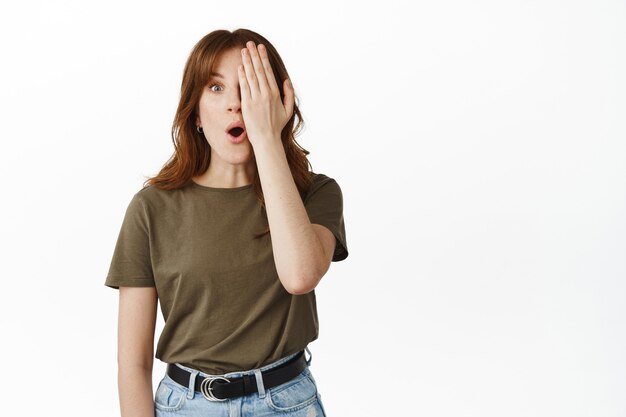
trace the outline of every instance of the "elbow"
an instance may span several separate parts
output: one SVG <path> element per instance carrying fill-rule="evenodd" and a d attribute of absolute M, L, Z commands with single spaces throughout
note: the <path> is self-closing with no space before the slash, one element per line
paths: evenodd
<path fill-rule="evenodd" d="M 300 275 L 296 275 L 296 278 L 289 281 L 289 285 L 285 287 L 288 292 L 293 295 L 303 295 L 313 291 L 321 279 L 321 275 L 316 274 L 306 275 L 302 274 Z"/>
<path fill-rule="evenodd" d="M 312 291 L 315 288 L 302 286 L 300 287 L 294 287 L 290 289 L 287 289 L 288 292 L 293 295 L 303 295 L 308 293 Z"/>
<path fill-rule="evenodd" d="M 330 260 L 329 262 L 315 263 L 310 264 L 306 267 L 290 271 L 292 272 L 284 275 L 288 277 L 288 279 L 281 279 L 286 290 L 293 295 L 301 295 L 306 294 L 314 290 L 322 278 L 328 270 L 330 265 Z"/>
<path fill-rule="evenodd" d="M 306 294 L 310 292 L 314 289 L 314 287 L 306 286 L 296 286 L 286 290 L 291 294 L 294 295 L 302 295 Z"/>

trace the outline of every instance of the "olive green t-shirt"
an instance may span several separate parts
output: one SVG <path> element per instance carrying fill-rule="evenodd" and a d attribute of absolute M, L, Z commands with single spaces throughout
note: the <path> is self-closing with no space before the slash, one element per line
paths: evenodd
<path fill-rule="evenodd" d="M 214 375 L 261 367 L 305 348 L 308 343 L 317 339 L 319 331 L 315 291 L 300 295 L 293 295 L 286 291 L 278 277 L 273 256 L 270 233 L 254 240 L 255 235 L 269 227 L 267 217 L 260 205 L 252 184 L 234 188 L 212 188 L 192 182 L 182 188 L 168 191 L 149 186 L 137 192 L 128 205 L 114 251 L 105 285 L 117 289 L 121 286 L 136 287 L 156 287 L 165 324 L 158 341 L 155 357 L 166 363 L 178 363 Z M 343 202 L 341 189 L 335 180 L 323 174 L 311 173 L 314 182 L 303 201 L 311 222 L 325 226 L 337 237 L 332 261 L 342 261 L 348 256 L 343 215 Z"/>

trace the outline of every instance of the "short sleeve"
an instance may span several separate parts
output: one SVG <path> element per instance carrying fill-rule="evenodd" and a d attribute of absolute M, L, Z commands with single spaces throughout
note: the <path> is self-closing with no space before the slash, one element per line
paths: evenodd
<path fill-rule="evenodd" d="M 141 196 L 141 191 L 133 196 L 127 208 L 114 250 L 107 277 L 104 285 L 118 290 L 120 286 L 139 287 L 148 287 L 155 286 L 150 253 L 149 224 L 145 204 Z"/>
<path fill-rule="evenodd" d="M 337 182 L 333 179 L 322 174 L 313 174 L 313 183 L 305 198 L 304 204 L 310 220 L 311 224 L 319 224 L 328 228 L 334 235 L 336 239 L 336 245 L 332 260 L 333 262 L 341 261 L 347 258 L 348 254 L 343 211 L 343 197 L 341 189 Z"/>

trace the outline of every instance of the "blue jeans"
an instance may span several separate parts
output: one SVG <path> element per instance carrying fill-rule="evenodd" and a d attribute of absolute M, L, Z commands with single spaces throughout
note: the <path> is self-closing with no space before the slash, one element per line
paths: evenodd
<path fill-rule="evenodd" d="M 227 378 L 235 378 L 244 375 L 255 375 L 257 384 L 258 392 L 234 398 L 229 398 L 223 401 L 208 401 L 201 392 L 196 392 L 193 387 L 196 379 L 214 375 L 204 373 L 177 363 L 175 365 L 191 373 L 189 386 L 183 386 L 171 379 L 166 373 L 159 383 L 154 396 L 155 409 L 156 417 L 176 416 L 199 417 L 254 417 L 272 416 L 295 417 L 326 417 L 320 394 L 317 389 L 315 380 L 309 368 L 312 356 L 307 346 L 309 357 L 306 361 L 307 366 L 300 374 L 283 384 L 266 389 L 261 378 L 261 372 L 275 367 L 296 356 L 299 352 L 289 355 L 263 367 L 244 371 L 238 371 L 220 375 Z"/>

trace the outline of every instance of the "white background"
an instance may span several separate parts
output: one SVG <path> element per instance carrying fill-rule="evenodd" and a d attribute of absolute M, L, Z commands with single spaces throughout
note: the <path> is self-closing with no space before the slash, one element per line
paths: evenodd
<path fill-rule="evenodd" d="M 316 289 L 321 335 L 311 346 L 313 372 L 329 416 L 595 416 L 626 416 L 626 81 L 626 4 L 622 1 L 387 1 L 371 4 L 333 0 L 329 2 L 99 2 L 69 1 L 7 2 L 0 5 L 0 114 L 2 124 L 1 203 L 2 284 L 0 309 L 3 415 L 108 416 L 118 415 L 116 364 L 117 291 L 103 285 L 125 208 L 146 177 L 156 174 L 173 152 L 170 131 L 179 96 L 183 65 L 195 42 L 214 29 L 250 28 L 267 37 L 280 52 L 292 78 L 307 126 L 298 141 L 307 151 L 314 170 L 335 178 L 343 189 L 349 258 L 333 265 Z M 166 365 L 155 359 L 155 388 Z"/>

